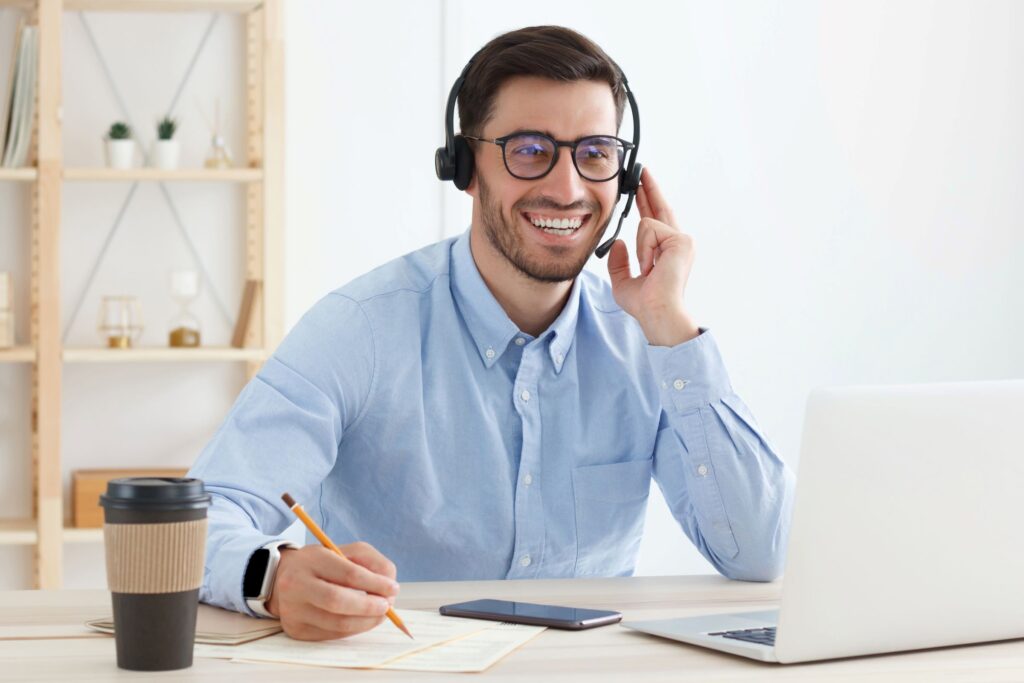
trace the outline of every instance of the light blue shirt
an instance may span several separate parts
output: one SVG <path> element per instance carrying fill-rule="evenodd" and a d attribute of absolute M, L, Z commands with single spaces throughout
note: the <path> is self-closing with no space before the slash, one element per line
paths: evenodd
<path fill-rule="evenodd" d="M 296 520 L 280 499 L 285 491 L 299 501 L 337 544 L 368 541 L 397 564 L 399 581 L 601 576 L 630 575 L 634 569 L 653 474 L 685 535 L 724 576 L 737 579 L 770 580 L 781 574 L 794 476 L 764 439 L 747 407 L 734 392 L 710 331 L 672 348 L 650 346 L 637 322 L 617 305 L 606 282 L 586 271 L 575 280 L 567 304 L 549 329 L 536 338 L 517 329 L 485 285 L 471 256 L 468 232 L 397 259 L 330 293 L 309 310 L 245 389 L 191 470 L 213 496 L 201 600 L 247 613 L 241 583 L 249 556 Z"/>

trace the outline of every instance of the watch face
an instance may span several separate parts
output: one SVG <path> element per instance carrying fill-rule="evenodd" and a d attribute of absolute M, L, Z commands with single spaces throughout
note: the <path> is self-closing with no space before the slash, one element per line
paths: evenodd
<path fill-rule="evenodd" d="M 254 552 L 249 561 L 245 574 L 243 582 L 243 596 L 246 598 L 256 598 L 260 596 L 261 591 L 270 556 L 270 551 L 265 548 L 261 548 Z"/>

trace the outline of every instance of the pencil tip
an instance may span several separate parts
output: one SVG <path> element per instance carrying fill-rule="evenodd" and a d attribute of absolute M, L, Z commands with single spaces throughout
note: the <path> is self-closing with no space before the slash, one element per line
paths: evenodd
<path fill-rule="evenodd" d="M 295 508 L 295 500 L 287 493 L 282 494 L 282 498 L 286 504 L 290 508 Z"/>

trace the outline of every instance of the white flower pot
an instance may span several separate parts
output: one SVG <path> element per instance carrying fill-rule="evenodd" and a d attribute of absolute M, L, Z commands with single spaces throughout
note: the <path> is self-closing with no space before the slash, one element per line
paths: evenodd
<path fill-rule="evenodd" d="M 173 139 L 167 140 L 158 139 L 154 142 L 152 150 L 151 159 L 152 166 L 159 169 L 170 170 L 178 168 L 178 164 L 180 151 L 180 145 L 178 141 Z"/>
<path fill-rule="evenodd" d="M 107 139 L 106 144 L 108 166 L 117 169 L 128 169 L 132 168 L 133 162 L 133 155 L 135 142 L 131 139 Z"/>

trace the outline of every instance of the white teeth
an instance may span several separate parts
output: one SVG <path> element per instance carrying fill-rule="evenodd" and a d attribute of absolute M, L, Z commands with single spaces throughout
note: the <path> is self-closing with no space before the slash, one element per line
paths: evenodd
<path fill-rule="evenodd" d="M 548 228 L 544 228 L 543 231 L 550 234 L 555 234 L 561 236 L 566 236 L 572 234 L 574 231 L 574 229 L 562 229 Z"/>
<path fill-rule="evenodd" d="M 563 234 L 561 231 L 567 230 L 570 232 L 580 227 L 583 221 L 582 217 L 570 218 L 541 218 L 531 217 L 530 222 L 537 227 L 551 229 L 557 234 Z"/>

